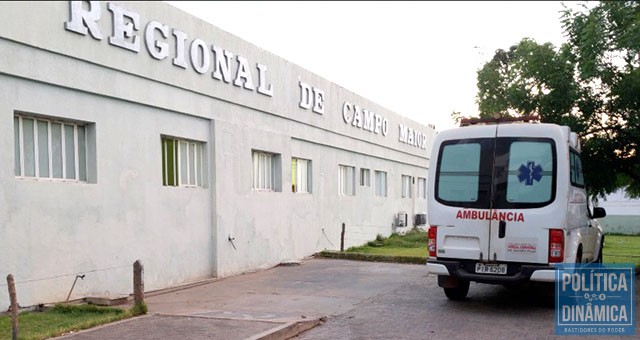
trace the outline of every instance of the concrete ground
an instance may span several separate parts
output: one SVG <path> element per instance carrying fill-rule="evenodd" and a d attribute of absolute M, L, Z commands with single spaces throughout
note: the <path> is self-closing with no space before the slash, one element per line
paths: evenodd
<path fill-rule="evenodd" d="M 411 282 L 417 283 L 427 279 L 426 265 L 401 264 L 325 259 L 308 259 L 295 266 L 280 266 L 267 270 L 217 280 L 159 294 L 148 294 L 145 300 L 149 309 L 148 315 L 119 322 L 58 338 L 80 340 L 95 339 L 286 339 L 315 326 L 328 317 L 340 315 L 352 309 L 361 302 L 392 291 Z"/>

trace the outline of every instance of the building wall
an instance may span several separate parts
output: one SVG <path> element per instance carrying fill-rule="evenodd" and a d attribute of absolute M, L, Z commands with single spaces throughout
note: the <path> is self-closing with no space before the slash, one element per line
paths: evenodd
<path fill-rule="evenodd" d="M 145 266 L 145 289 L 156 290 L 213 276 L 222 277 L 270 267 L 284 260 L 303 258 L 323 249 L 339 249 L 342 222 L 347 227 L 346 247 L 362 244 L 379 234 L 390 235 L 394 215 L 401 210 L 411 214 L 426 211 L 426 199 L 411 198 L 401 198 L 401 175 L 426 178 L 434 129 L 409 120 L 293 64 L 163 3 L 96 2 L 92 3 L 47 2 L 39 4 L 13 2 L 0 4 L 0 143 L 5 151 L 0 154 L 0 238 L 5 246 L 0 247 L 0 276 L 15 275 L 21 306 L 65 300 L 76 275 L 86 275 L 75 286 L 71 299 L 89 296 L 117 296 L 131 293 L 132 263 L 139 258 Z M 87 182 L 40 179 L 15 176 L 14 118 L 17 114 L 87 123 Z M 205 168 L 202 188 L 163 186 L 161 136 L 197 141 L 203 144 Z M 279 189 L 270 193 L 252 189 L 252 150 L 271 152 L 280 155 Z M 311 194 L 291 193 L 291 157 L 311 160 Z M 354 165 L 356 173 L 355 197 L 338 194 L 338 165 Z M 358 127 L 355 105 L 379 115 L 380 126 L 386 120 L 387 134 Z M 214 46 L 233 54 L 229 81 L 215 79 Z M 184 51 L 185 68 L 173 65 L 177 50 L 174 29 L 186 35 Z M 374 196 L 375 170 L 387 172 L 387 197 Z M 128 27 L 132 28 L 130 36 L 120 34 L 126 44 L 138 40 L 139 50 L 135 52 L 108 42 Z M 167 43 L 168 57 L 158 59 L 153 57 L 155 43 Z M 82 27 L 97 23 L 84 33 L 72 23 L 78 12 L 87 15 Z M 370 169 L 371 187 L 360 187 L 360 168 Z M 166 39 L 158 30 L 145 30 L 154 21 L 168 26 Z M 203 67 L 202 50 L 208 51 L 209 68 Z M 8 304 L 8 296 L 0 293 L 0 306 Z M 190 46 L 196 46 L 195 60 L 190 61 Z M 118 24 L 118 13 L 125 13 L 122 24 Z M 145 42 L 145 31 L 151 32 L 149 43 Z"/>
<path fill-rule="evenodd" d="M 15 111 L 92 122 L 95 127 L 97 181 L 90 183 L 15 178 L 13 152 L 2 152 L 1 184 L 2 226 L 0 233 L 4 245 L 0 251 L 3 259 L 3 274 L 13 273 L 17 281 L 54 277 L 79 272 L 126 266 L 122 273 L 130 276 L 132 260 L 141 259 L 146 266 L 146 280 L 150 289 L 162 287 L 156 283 L 175 284 L 194 277 L 211 276 L 211 216 L 209 212 L 211 197 L 207 188 L 178 188 L 162 186 L 161 170 L 160 135 L 187 136 L 205 141 L 210 138 L 209 120 L 172 113 L 167 111 L 2 75 L 0 79 L 2 118 L 2 145 L 13 145 L 13 115 Z M 65 277 L 31 284 L 36 291 L 20 288 L 20 301 L 29 301 L 32 295 L 39 297 L 35 302 L 60 300 L 59 289 L 70 290 L 74 277 Z M 111 276 L 110 269 L 90 276 L 78 284 L 78 293 L 86 286 L 85 294 L 127 293 L 131 286 L 129 280 L 100 279 L 101 275 Z"/>
<path fill-rule="evenodd" d="M 605 232 L 609 233 L 630 234 L 640 234 L 640 199 L 632 199 L 628 198 L 623 190 L 619 190 L 598 201 L 598 206 L 605 208 L 607 215 L 604 219 L 600 219 L 600 223 L 603 225 Z"/>

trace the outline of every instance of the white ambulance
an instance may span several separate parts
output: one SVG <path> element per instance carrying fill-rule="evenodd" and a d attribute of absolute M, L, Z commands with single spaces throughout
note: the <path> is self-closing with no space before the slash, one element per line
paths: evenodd
<path fill-rule="evenodd" d="M 428 271 L 438 276 L 438 283 L 450 300 L 464 299 L 468 293 L 470 281 L 484 283 L 509 285 L 531 281 L 554 282 L 554 265 L 559 263 L 601 262 L 604 234 L 596 219 L 606 216 L 604 208 L 590 208 L 583 178 L 578 137 L 568 127 L 551 124 L 535 123 L 535 116 L 523 119 L 463 119 L 463 127 L 440 132 L 434 141 L 428 185 Z"/>

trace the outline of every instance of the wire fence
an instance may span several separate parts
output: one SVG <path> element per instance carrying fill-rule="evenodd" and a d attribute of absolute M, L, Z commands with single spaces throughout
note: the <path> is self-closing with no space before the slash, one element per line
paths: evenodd
<path fill-rule="evenodd" d="M 68 273 L 31 278 L 19 278 L 20 273 L 7 273 L 7 279 L 0 282 L 1 290 L 12 289 L 9 283 L 9 276 L 13 276 L 13 289 L 17 289 L 17 293 L 21 308 L 30 308 L 41 305 L 45 300 L 49 303 L 91 298 L 104 299 L 110 300 L 130 296 L 132 292 L 132 280 L 134 276 L 134 268 L 133 264 L 120 265 L 86 270 Z M 5 296 L 0 296 L 0 302 L 4 303 Z"/>
<path fill-rule="evenodd" d="M 317 242 L 315 246 L 339 250 L 342 246 L 345 250 L 351 247 L 360 246 L 374 239 L 379 235 L 384 236 L 388 236 L 393 232 L 393 228 L 389 226 L 371 225 L 353 225 L 345 224 L 344 235 L 341 227 L 331 228 L 328 229 L 322 228 Z"/>
<path fill-rule="evenodd" d="M 129 264 L 120 266 L 96 269 L 67 274 L 63 274 L 41 278 L 27 279 L 15 282 L 15 284 L 19 284 L 30 283 L 49 280 L 57 279 L 67 277 L 75 277 L 79 275 L 99 272 L 103 272 L 118 269 L 129 268 L 133 265 Z M 0 287 L 9 285 L 6 283 L 0 283 Z"/>

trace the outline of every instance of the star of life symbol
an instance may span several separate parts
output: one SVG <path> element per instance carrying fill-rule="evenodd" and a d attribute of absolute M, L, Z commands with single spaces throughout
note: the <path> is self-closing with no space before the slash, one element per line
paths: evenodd
<path fill-rule="evenodd" d="M 520 182 L 525 182 L 525 185 L 529 186 L 533 185 L 533 181 L 536 180 L 538 183 L 542 177 L 542 173 L 543 169 L 540 165 L 536 165 L 534 161 L 528 161 L 526 165 L 525 164 L 521 164 L 518 170 L 519 171 L 518 178 Z"/>

